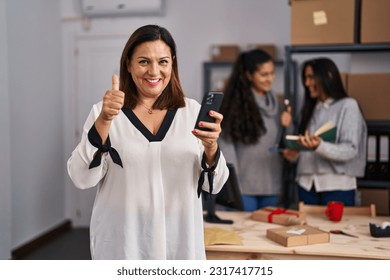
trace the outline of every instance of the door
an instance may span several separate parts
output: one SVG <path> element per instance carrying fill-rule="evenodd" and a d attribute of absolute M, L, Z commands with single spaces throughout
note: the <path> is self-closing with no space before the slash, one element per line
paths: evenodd
<path fill-rule="evenodd" d="M 76 123 L 75 126 L 76 145 L 80 141 L 83 125 L 93 105 L 101 101 L 105 91 L 111 88 L 111 77 L 115 72 L 119 77 L 119 71 L 121 54 L 128 38 L 128 36 L 94 35 L 92 36 L 81 36 L 77 38 L 76 47 L 75 82 L 77 91 L 74 106 Z M 76 208 L 75 224 L 79 226 L 88 226 L 90 221 L 94 199 L 96 192 L 96 188 L 92 188 L 85 190 L 77 190 L 76 200 L 73 204 Z"/>

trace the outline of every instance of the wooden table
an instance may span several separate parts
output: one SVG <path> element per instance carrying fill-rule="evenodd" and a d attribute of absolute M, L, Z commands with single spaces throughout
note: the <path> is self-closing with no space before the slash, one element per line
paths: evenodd
<path fill-rule="evenodd" d="M 214 245 L 206 246 L 206 251 L 207 259 L 221 259 L 225 260 L 234 259 L 340 259 L 390 259 L 390 237 L 380 238 L 372 237 L 369 230 L 369 222 L 380 224 L 385 221 L 390 221 L 390 217 L 378 217 L 374 218 L 366 216 L 343 216 L 342 221 L 338 222 L 329 221 L 325 216 L 313 216 L 309 215 L 307 218 L 307 224 L 321 229 L 327 231 L 334 229 L 340 229 L 348 233 L 358 236 L 358 238 L 334 234 L 330 234 L 330 242 L 323 244 L 316 244 L 303 246 L 285 247 L 271 240 L 266 237 L 266 229 L 271 228 L 280 227 L 281 225 L 266 223 L 250 219 L 251 213 L 243 212 L 225 212 L 221 211 L 216 214 L 223 219 L 230 219 L 235 222 L 231 225 L 213 224 L 205 222 L 205 227 L 218 227 L 223 229 L 232 230 L 238 233 L 244 245 Z"/>

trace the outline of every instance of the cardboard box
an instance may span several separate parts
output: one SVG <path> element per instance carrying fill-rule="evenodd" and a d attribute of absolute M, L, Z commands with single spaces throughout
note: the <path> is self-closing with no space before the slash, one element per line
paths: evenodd
<path fill-rule="evenodd" d="M 390 101 L 390 73 L 369 73 L 367 74 L 348 74 L 348 87 L 347 91 L 350 96 L 355 98 L 358 101 L 367 120 L 390 120 L 390 111 L 389 107 Z"/>
<path fill-rule="evenodd" d="M 277 54 L 277 49 L 275 45 L 273 44 L 249 44 L 247 48 L 248 48 L 248 50 L 256 49 L 260 49 L 264 51 L 269 54 L 272 58 L 274 60 L 276 60 Z"/>
<path fill-rule="evenodd" d="M 361 7 L 360 39 L 361 43 L 390 43 L 390 19 L 389 15 L 390 9 L 390 0 L 362 0 Z"/>
<path fill-rule="evenodd" d="M 236 45 L 212 45 L 211 48 L 211 60 L 214 61 L 235 61 L 238 55 L 240 50 L 238 46 Z"/>
<path fill-rule="evenodd" d="M 307 225 L 303 225 L 299 226 L 281 227 L 278 228 L 268 229 L 266 233 L 267 238 L 280 244 L 287 247 L 296 246 L 316 244 L 323 243 L 328 243 L 330 238 L 329 237 L 329 233 Z M 300 234 L 296 234 L 300 232 L 300 231 L 304 231 Z"/>
<path fill-rule="evenodd" d="M 295 210 L 286 209 L 273 207 L 266 207 L 253 212 L 251 218 L 255 220 L 263 222 L 279 224 L 284 225 L 301 225 L 306 223 L 306 214 Z"/>
<path fill-rule="evenodd" d="M 306 45 L 329 44 L 352 44 L 357 42 L 357 30 L 355 22 L 355 10 L 356 0 L 291 0 L 291 45 Z"/>
<path fill-rule="evenodd" d="M 364 206 L 368 206 L 372 203 L 376 205 L 376 211 L 377 215 L 381 215 L 388 216 L 390 215 L 390 190 L 388 189 L 365 188 L 364 188 L 359 188 L 358 191 L 360 192 L 361 200 L 361 205 Z"/>

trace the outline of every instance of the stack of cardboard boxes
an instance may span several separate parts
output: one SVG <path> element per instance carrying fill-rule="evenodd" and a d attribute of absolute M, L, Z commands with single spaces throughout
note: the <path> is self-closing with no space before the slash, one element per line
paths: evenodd
<path fill-rule="evenodd" d="M 291 45 L 298 45 L 338 44 L 350 44 L 359 43 L 363 44 L 380 43 L 386 43 L 390 42 L 390 17 L 387 15 L 390 10 L 390 0 L 385 0 L 291 0 Z"/>
<path fill-rule="evenodd" d="M 265 207 L 253 212 L 252 211 L 251 219 L 262 222 L 283 225 L 283 227 L 267 228 L 266 235 L 267 238 L 287 247 L 296 246 L 309 245 L 321 243 L 328 243 L 330 239 L 329 237 L 329 233 L 306 224 L 306 213 L 290 209 L 271 207 Z"/>
<path fill-rule="evenodd" d="M 390 0 L 291 0 L 291 45 L 330 45 L 375 44 L 390 43 L 390 18 L 388 14 L 390 10 Z M 342 73 L 343 83 L 349 95 L 355 98 L 359 103 L 367 121 L 381 121 L 390 122 L 390 73 Z M 378 214 L 389 215 L 390 211 L 389 199 L 390 195 L 390 189 L 360 189 L 361 195 L 361 202 L 364 206 L 374 202 L 377 206 Z M 387 153 L 387 157 L 384 161 L 385 171 L 385 176 L 389 176 L 389 136 L 381 148 L 381 153 Z"/>

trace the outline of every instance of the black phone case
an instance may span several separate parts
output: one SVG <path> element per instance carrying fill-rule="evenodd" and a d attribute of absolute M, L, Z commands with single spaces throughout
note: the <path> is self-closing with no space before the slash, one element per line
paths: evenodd
<path fill-rule="evenodd" d="M 196 129 L 208 131 L 209 129 L 203 127 L 199 127 L 198 125 L 200 121 L 209 122 L 215 122 L 215 119 L 209 116 L 209 111 L 212 110 L 218 112 L 219 112 L 221 104 L 222 104 L 223 94 L 222 92 L 209 92 L 203 97 L 202 104 L 197 120 L 195 126 Z"/>

